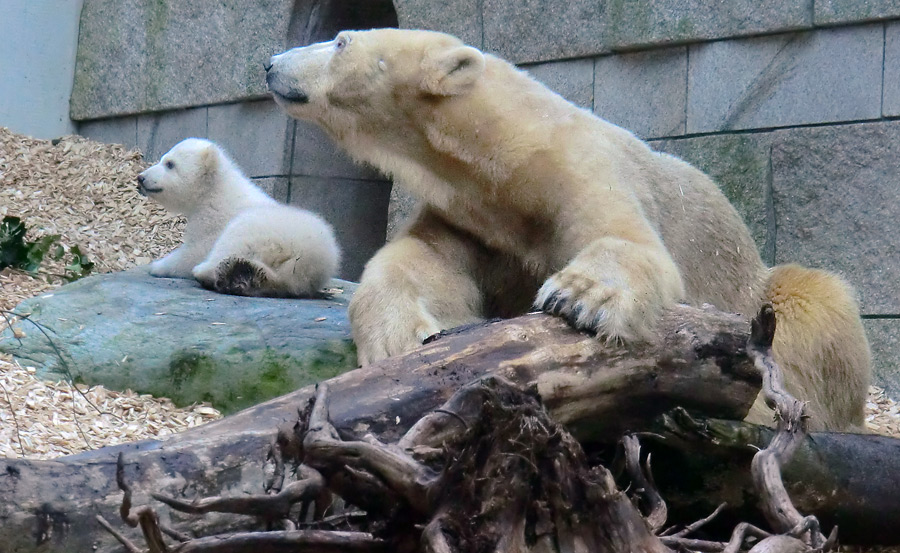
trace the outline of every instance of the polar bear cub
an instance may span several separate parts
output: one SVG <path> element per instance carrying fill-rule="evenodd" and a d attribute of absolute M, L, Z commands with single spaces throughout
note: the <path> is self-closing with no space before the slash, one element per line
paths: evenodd
<path fill-rule="evenodd" d="M 203 139 L 189 138 L 176 145 L 155 164 L 144 171 L 137 177 L 139 193 L 154 199 L 171 211 L 183 214 L 187 219 L 183 244 L 164 257 L 151 263 L 150 274 L 157 277 L 196 278 L 203 286 L 222 293 L 251 296 L 296 297 L 315 295 L 338 270 L 340 252 L 331 226 L 315 213 L 278 203 L 250 181 L 218 145 Z"/>

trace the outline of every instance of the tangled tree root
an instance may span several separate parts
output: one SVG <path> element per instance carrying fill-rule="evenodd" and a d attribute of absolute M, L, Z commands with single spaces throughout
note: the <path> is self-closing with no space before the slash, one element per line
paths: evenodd
<path fill-rule="evenodd" d="M 631 481 L 630 494 L 619 490 L 611 472 L 602 465 L 591 466 L 580 444 L 568 431 L 549 417 L 534 389 L 524 391 L 497 376 L 480 379 L 461 388 L 440 408 L 423 417 L 396 444 L 387 444 L 370 435 L 360 440 L 344 441 L 329 420 L 327 386 L 321 385 L 293 428 L 282 430 L 270 456 L 275 470 L 265 495 L 236 498 L 210 498 L 189 502 L 155 493 L 154 498 L 185 513 L 226 512 L 259 517 L 270 530 L 190 539 L 161 525 L 150 506 L 131 511 L 131 495 L 119 462 L 119 486 L 125 493 L 120 516 L 130 527 L 140 525 L 150 552 L 365 551 L 427 552 L 431 553 L 657 552 L 683 550 L 735 552 L 742 551 L 781 553 L 832 550 L 836 541 L 836 530 L 826 539 L 814 517 L 805 517 L 794 508 L 781 481 L 780 470 L 806 432 L 803 404 L 785 392 L 780 371 L 770 354 L 775 320 L 771 307 L 765 307 L 754 321 L 748 351 L 763 376 L 765 394 L 779 418 L 776 438 L 756 455 L 751 468 L 772 532 L 744 523 L 737 526 L 728 542 L 705 541 L 689 537 L 720 511 L 682 529 L 666 528 L 667 508 L 653 482 L 649 457 L 641 464 L 639 440 L 633 434 L 622 439 L 626 469 Z M 347 504 L 344 514 L 326 516 L 334 492 Z M 284 486 L 288 462 L 297 479 Z M 180 542 L 171 549 L 163 540 L 163 532 Z M 131 552 L 138 549 L 107 525 Z"/>

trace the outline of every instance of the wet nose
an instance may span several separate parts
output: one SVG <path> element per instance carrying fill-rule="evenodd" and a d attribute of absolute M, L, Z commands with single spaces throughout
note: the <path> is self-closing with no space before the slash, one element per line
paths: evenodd
<path fill-rule="evenodd" d="M 272 65 L 271 60 L 267 62 L 264 62 L 263 67 L 264 65 L 264 70 L 268 73 L 270 69 L 274 66 Z"/>
<path fill-rule="evenodd" d="M 137 177 L 137 181 L 139 185 L 143 185 L 145 178 L 142 174 L 139 174 Z"/>

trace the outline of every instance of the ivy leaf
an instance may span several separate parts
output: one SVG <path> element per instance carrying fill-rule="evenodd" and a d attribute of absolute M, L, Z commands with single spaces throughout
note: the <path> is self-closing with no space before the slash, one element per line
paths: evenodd
<path fill-rule="evenodd" d="M 27 259 L 28 250 L 24 240 L 26 230 L 24 225 L 18 217 L 10 216 L 5 216 L 0 224 L 0 270 L 9 267 L 17 267 Z"/>
<path fill-rule="evenodd" d="M 57 243 L 60 237 L 59 235 L 47 235 L 34 242 L 26 242 L 27 253 L 24 262 L 20 263 L 19 268 L 29 272 L 35 272 L 41 264 L 53 245 Z"/>
<path fill-rule="evenodd" d="M 65 267 L 66 273 L 64 277 L 67 281 L 71 282 L 89 275 L 92 271 L 95 264 L 88 259 L 87 254 L 83 254 L 78 246 L 73 246 L 69 249 L 72 256 L 71 262 Z"/>

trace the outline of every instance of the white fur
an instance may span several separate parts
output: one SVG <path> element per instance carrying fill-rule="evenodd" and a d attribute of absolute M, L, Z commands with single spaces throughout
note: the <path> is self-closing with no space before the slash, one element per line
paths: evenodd
<path fill-rule="evenodd" d="M 183 244 L 166 256 L 151 263 L 150 274 L 157 277 L 196 278 L 205 286 L 214 288 L 225 262 L 239 259 L 251 262 L 265 278 L 247 295 L 282 296 L 303 296 L 316 294 L 338 270 L 340 252 L 331 227 L 320 217 L 308 211 L 278 203 L 250 181 L 217 145 L 207 140 L 190 138 L 176 145 L 155 164 L 141 173 L 139 190 L 172 211 L 185 215 L 187 219 Z"/>

